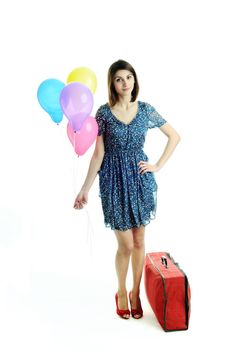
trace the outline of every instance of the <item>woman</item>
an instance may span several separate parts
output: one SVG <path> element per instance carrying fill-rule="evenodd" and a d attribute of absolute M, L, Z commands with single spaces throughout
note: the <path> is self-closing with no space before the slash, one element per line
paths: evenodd
<path fill-rule="evenodd" d="M 154 173 L 159 171 L 164 165 L 180 140 L 178 133 L 167 122 L 149 103 L 137 101 L 139 86 L 136 72 L 128 62 L 119 59 L 111 65 L 108 72 L 108 84 L 109 102 L 99 107 L 96 114 L 96 120 L 98 124 L 98 135 L 95 148 L 84 183 L 76 198 L 74 205 L 74 209 L 81 209 L 88 201 L 88 193 L 98 172 L 99 178 L 100 194 L 106 228 L 110 227 L 115 233 L 118 243 L 118 248 L 115 260 L 115 264 L 118 281 L 118 291 L 115 296 L 117 311 L 118 316 L 126 319 L 130 318 L 126 286 L 126 280 L 130 257 L 132 262 L 133 278 L 133 286 L 129 294 L 129 298 L 132 316 L 137 319 L 143 316 L 140 298 L 140 284 L 143 270 L 145 251 L 144 237 L 145 227 L 155 216 L 157 203 L 156 199 L 157 189 Z M 169 138 L 161 158 L 154 164 L 149 164 L 147 156 L 143 150 L 147 129 L 157 127 Z"/>

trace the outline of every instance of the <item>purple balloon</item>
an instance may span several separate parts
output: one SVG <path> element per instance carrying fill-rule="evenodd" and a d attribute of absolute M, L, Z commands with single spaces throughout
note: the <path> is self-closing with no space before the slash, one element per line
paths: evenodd
<path fill-rule="evenodd" d="M 93 95 L 89 88 L 85 85 L 78 82 L 72 82 L 64 87 L 60 95 L 60 102 L 61 108 L 64 114 L 68 119 L 70 123 L 71 128 L 75 131 L 79 131 L 82 127 L 85 120 L 91 113 L 93 106 Z"/>

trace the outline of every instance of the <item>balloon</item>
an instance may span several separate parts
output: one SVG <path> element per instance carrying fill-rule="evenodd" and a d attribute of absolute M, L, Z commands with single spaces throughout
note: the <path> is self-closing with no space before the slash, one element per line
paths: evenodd
<path fill-rule="evenodd" d="M 88 116 L 85 120 L 81 129 L 79 132 L 74 132 L 71 127 L 69 122 L 67 125 L 67 134 L 70 141 L 73 146 L 76 153 L 80 156 L 84 154 L 91 145 L 92 145 L 96 138 L 98 131 L 98 126 L 95 118 Z"/>
<path fill-rule="evenodd" d="M 87 86 L 92 92 L 93 93 L 95 93 L 97 85 L 97 79 L 95 73 L 90 69 L 86 67 L 79 67 L 70 72 L 69 76 L 68 74 L 67 83 L 75 82 L 79 82 Z"/>
<path fill-rule="evenodd" d="M 54 122 L 59 123 L 60 123 L 63 117 L 63 112 L 62 112 L 59 100 L 61 91 L 65 86 L 65 84 L 59 80 L 55 79 L 48 79 L 44 81 L 40 84 L 40 85 L 37 92 L 37 97 L 39 102 L 41 106 L 50 116 Z"/>
<path fill-rule="evenodd" d="M 81 129 L 85 119 L 91 113 L 93 106 L 93 96 L 89 88 L 84 85 L 80 83 L 75 82 L 69 84 L 64 87 L 61 93 L 60 98 L 60 104 L 64 114 L 68 119 L 73 130 L 74 131 L 78 131 Z"/>

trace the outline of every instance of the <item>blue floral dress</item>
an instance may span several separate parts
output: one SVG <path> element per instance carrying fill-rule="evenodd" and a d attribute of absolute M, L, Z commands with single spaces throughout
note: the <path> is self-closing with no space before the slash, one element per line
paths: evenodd
<path fill-rule="evenodd" d="M 101 105 L 96 113 L 96 119 L 98 126 L 98 136 L 103 135 L 105 150 L 103 161 L 98 172 L 99 178 L 99 195 L 101 199 L 105 225 L 113 230 L 119 230 L 124 231 L 134 227 L 138 227 L 142 224 L 147 225 L 151 219 L 155 218 L 157 203 L 157 185 L 153 171 L 140 174 L 138 163 L 141 161 L 148 161 L 148 157 L 143 150 L 146 134 L 148 129 L 162 126 L 167 121 L 149 103 L 138 101 L 138 107 L 137 112 L 133 120 L 127 124 L 117 118 L 112 112 L 108 104 Z"/>

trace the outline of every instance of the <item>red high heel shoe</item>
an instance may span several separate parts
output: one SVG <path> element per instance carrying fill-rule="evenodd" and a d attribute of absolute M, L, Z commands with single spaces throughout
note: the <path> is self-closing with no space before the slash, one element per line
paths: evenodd
<path fill-rule="evenodd" d="M 130 316 L 130 311 L 129 309 L 123 310 L 119 309 L 118 306 L 118 294 L 117 292 L 115 296 L 116 304 L 116 309 L 117 307 L 116 311 L 119 316 L 125 319 L 129 319 L 129 317 L 123 317 L 127 315 Z"/>
<path fill-rule="evenodd" d="M 142 310 L 140 298 L 138 296 L 137 303 L 137 308 L 135 309 L 132 308 L 132 291 L 129 292 L 129 297 L 131 309 L 132 318 L 133 316 L 136 319 L 138 319 L 142 317 L 143 315 L 143 310 Z M 138 315 L 136 318 L 135 315 Z"/>

